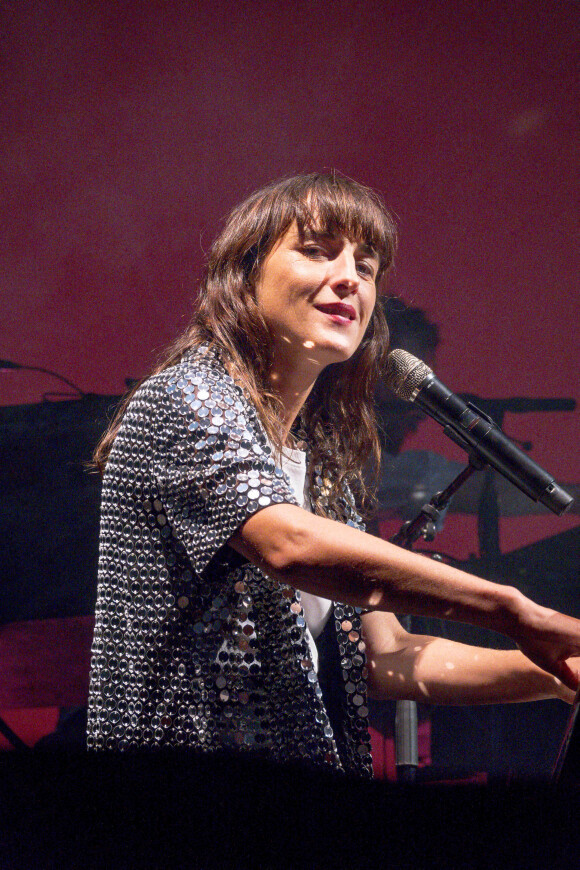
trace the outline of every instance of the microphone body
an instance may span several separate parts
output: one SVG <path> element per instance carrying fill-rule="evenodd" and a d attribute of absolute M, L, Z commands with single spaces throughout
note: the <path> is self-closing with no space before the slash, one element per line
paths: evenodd
<path fill-rule="evenodd" d="M 386 380 L 391 390 L 401 398 L 415 403 L 443 426 L 446 434 L 466 449 L 474 452 L 489 465 L 494 468 L 534 501 L 538 501 L 557 514 L 563 514 L 573 502 L 573 497 L 557 484 L 552 476 L 531 459 L 504 434 L 494 421 L 472 404 L 465 402 L 439 381 L 433 372 L 425 363 L 408 353 L 398 349 L 389 353 Z"/>

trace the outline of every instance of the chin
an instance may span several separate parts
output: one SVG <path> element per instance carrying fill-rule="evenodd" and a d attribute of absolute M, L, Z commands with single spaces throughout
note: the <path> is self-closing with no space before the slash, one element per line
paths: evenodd
<path fill-rule="evenodd" d="M 317 355 L 323 361 L 325 366 L 336 363 L 340 363 L 348 361 L 353 356 L 359 346 L 354 347 L 351 345 L 347 346 L 333 346 L 321 347 Z"/>

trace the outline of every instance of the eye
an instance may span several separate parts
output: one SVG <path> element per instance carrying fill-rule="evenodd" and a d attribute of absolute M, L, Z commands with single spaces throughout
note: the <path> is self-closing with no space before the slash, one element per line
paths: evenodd
<path fill-rule="evenodd" d="M 324 254 L 322 247 L 312 244 L 307 244 L 309 245 L 304 245 L 302 249 L 306 256 L 313 257 L 318 257 Z"/>
<path fill-rule="evenodd" d="M 365 261 L 359 261 L 357 264 L 357 270 L 364 276 L 374 280 L 374 270 L 373 266 L 369 263 Z"/>

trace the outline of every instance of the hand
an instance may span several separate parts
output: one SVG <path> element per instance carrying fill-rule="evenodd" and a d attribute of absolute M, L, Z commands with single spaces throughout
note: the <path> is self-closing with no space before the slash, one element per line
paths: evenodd
<path fill-rule="evenodd" d="M 554 682 L 554 697 L 566 702 L 568 704 L 573 704 L 579 692 L 575 692 L 564 685 L 564 683 L 556 677 L 550 677 Z M 580 658 L 575 657 L 568 660 L 568 665 L 577 673 L 580 669 Z"/>
<path fill-rule="evenodd" d="M 519 626 L 514 639 L 523 653 L 539 667 L 556 677 L 562 684 L 562 695 L 558 691 L 558 696 L 571 703 L 570 693 L 575 694 L 580 686 L 580 620 L 534 604 L 526 599 L 523 613 L 520 614 Z"/>
<path fill-rule="evenodd" d="M 568 704 L 572 705 L 580 693 L 580 688 L 576 691 L 570 688 L 566 685 L 557 677 L 550 673 L 542 671 L 543 683 L 545 693 L 544 697 L 556 698 L 563 701 Z M 580 657 L 571 657 L 566 663 L 573 673 L 578 673 L 580 670 Z"/>
<path fill-rule="evenodd" d="M 546 674 L 547 678 L 552 681 L 550 688 L 552 689 L 553 696 L 569 704 L 574 703 L 580 691 L 575 691 L 569 688 L 561 680 L 554 676 Z M 567 660 L 567 664 L 574 673 L 580 673 L 580 657 L 573 657 Z"/>

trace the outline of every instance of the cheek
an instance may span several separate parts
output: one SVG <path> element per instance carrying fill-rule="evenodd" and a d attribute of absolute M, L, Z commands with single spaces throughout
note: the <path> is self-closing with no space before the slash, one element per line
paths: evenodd
<path fill-rule="evenodd" d="M 364 309 L 364 332 L 369 324 L 373 314 L 376 303 L 376 291 L 372 290 L 374 291 L 369 291 L 368 296 L 365 300 Z"/>
<path fill-rule="evenodd" d="M 296 317 L 296 305 L 290 289 L 287 283 L 276 276 L 269 276 L 269 280 L 261 283 L 256 289 L 256 301 L 261 314 L 268 326 L 276 332 L 285 328 L 294 328 L 293 324 Z"/>
<path fill-rule="evenodd" d="M 267 318 L 273 314 L 275 314 L 280 302 L 280 295 L 277 291 L 277 281 L 275 275 L 268 275 L 257 283 L 255 290 L 255 297 L 257 305 L 263 315 Z"/>

